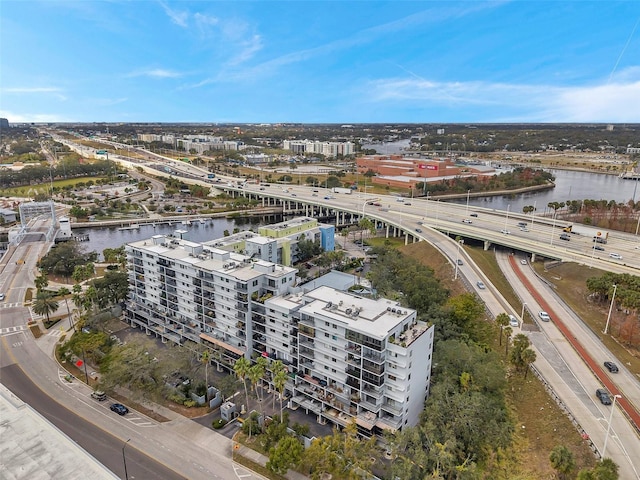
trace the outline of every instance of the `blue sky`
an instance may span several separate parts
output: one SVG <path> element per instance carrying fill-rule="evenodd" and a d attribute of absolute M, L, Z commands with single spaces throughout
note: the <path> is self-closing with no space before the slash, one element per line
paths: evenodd
<path fill-rule="evenodd" d="M 338 123 L 561 122 L 640 122 L 640 1 L 416 1 L 371 2 L 367 1 L 186 1 L 0 0 L 0 115 L 11 122 L 30 121 L 131 122 Z"/>

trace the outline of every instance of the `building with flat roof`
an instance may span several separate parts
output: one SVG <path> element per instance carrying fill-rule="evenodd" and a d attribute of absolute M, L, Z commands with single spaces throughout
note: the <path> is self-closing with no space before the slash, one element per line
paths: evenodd
<path fill-rule="evenodd" d="M 119 478 L 34 409 L 20 399 L 0 383 L 0 417 L 2 421 L 2 435 L 0 435 L 0 461 L 2 465 L 2 478 L 18 480 L 47 479 L 83 480 L 88 478 L 98 480 L 115 480 Z"/>
<path fill-rule="evenodd" d="M 126 318 L 130 324 L 162 339 L 182 344 L 187 341 L 203 344 L 211 350 L 213 363 L 231 371 L 236 360 L 242 357 L 249 359 L 261 356 L 271 361 L 280 360 L 288 367 L 289 377 L 286 387 L 292 408 L 302 408 L 317 415 L 317 421 L 345 425 L 355 419 L 362 435 L 370 435 L 416 425 L 429 389 L 433 343 L 433 327 L 417 320 L 416 312 L 388 299 L 370 299 L 319 283 L 299 284 L 296 269 L 239 252 L 224 250 L 225 238 L 205 244 L 192 242 L 173 236 L 156 235 L 149 239 L 126 244 L 130 289 Z M 297 231 L 299 224 L 264 227 L 281 232 Z M 354 283 L 333 279 L 332 285 L 350 287 Z"/>

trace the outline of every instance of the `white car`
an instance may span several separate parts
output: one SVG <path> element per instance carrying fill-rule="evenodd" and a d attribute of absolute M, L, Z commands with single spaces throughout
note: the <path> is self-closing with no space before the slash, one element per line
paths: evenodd
<path fill-rule="evenodd" d="M 502 234 L 509 235 L 510 233 L 510 231 L 505 229 L 502 229 L 501 232 Z"/>
<path fill-rule="evenodd" d="M 621 260 L 623 259 L 622 255 L 621 255 L 617 253 L 611 253 L 608 255 L 612 258 L 616 259 Z"/>
<path fill-rule="evenodd" d="M 527 265 L 527 260 L 523 259 L 521 259 L 520 262 L 522 265 Z"/>
<path fill-rule="evenodd" d="M 0 293 L 0 301 L 3 301 L 5 299 L 5 295 L 4 293 Z"/>
<path fill-rule="evenodd" d="M 540 311 L 539 314 L 539 316 L 542 321 L 549 322 L 551 319 L 549 315 L 546 311 Z"/>
<path fill-rule="evenodd" d="M 510 314 L 509 315 L 509 325 L 512 327 L 519 327 L 519 323 L 516 317 Z"/>
<path fill-rule="evenodd" d="M 462 222 L 468 224 L 472 224 L 472 221 L 469 219 L 463 219 Z"/>

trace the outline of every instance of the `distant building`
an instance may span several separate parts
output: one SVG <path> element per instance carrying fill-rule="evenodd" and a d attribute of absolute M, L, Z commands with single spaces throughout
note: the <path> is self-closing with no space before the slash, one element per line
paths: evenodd
<path fill-rule="evenodd" d="M 17 218 L 16 216 L 16 212 L 12 210 L 3 208 L 0 208 L 0 216 L 2 219 L 4 224 L 5 223 L 12 223 L 16 222 Z"/>
<path fill-rule="evenodd" d="M 336 157 L 339 155 L 346 156 L 354 153 L 354 144 L 351 142 L 325 142 L 305 140 L 286 140 L 282 143 L 285 150 L 289 150 L 297 154 L 311 153 L 314 154 L 321 154 L 330 157 Z"/>
<path fill-rule="evenodd" d="M 9 124 L 8 119 L 4 118 L 0 118 L 0 129 L 7 129 L 9 128 Z"/>
<path fill-rule="evenodd" d="M 629 154 L 636 154 L 640 153 L 640 147 L 627 147 L 626 153 Z"/>

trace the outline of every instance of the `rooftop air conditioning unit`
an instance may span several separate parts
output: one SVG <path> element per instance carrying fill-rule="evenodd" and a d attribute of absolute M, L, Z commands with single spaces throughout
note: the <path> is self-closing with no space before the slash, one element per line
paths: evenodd
<path fill-rule="evenodd" d="M 351 308 L 347 308 L 345 312 L 348 315 L 350 315 L 352 311 L 352 309 Z"/>
<path fill-rule="evenodd" d="M 396 309 L 394 308 L 392 308 L 391 311 L 392 313 L 396 313 Z"/>
<path fill-rule="evenodd" d="M 328 302 L 326 306 L 327 308 L 331 308 L 333 304 L 331 303 L 333 302 Z"/>

